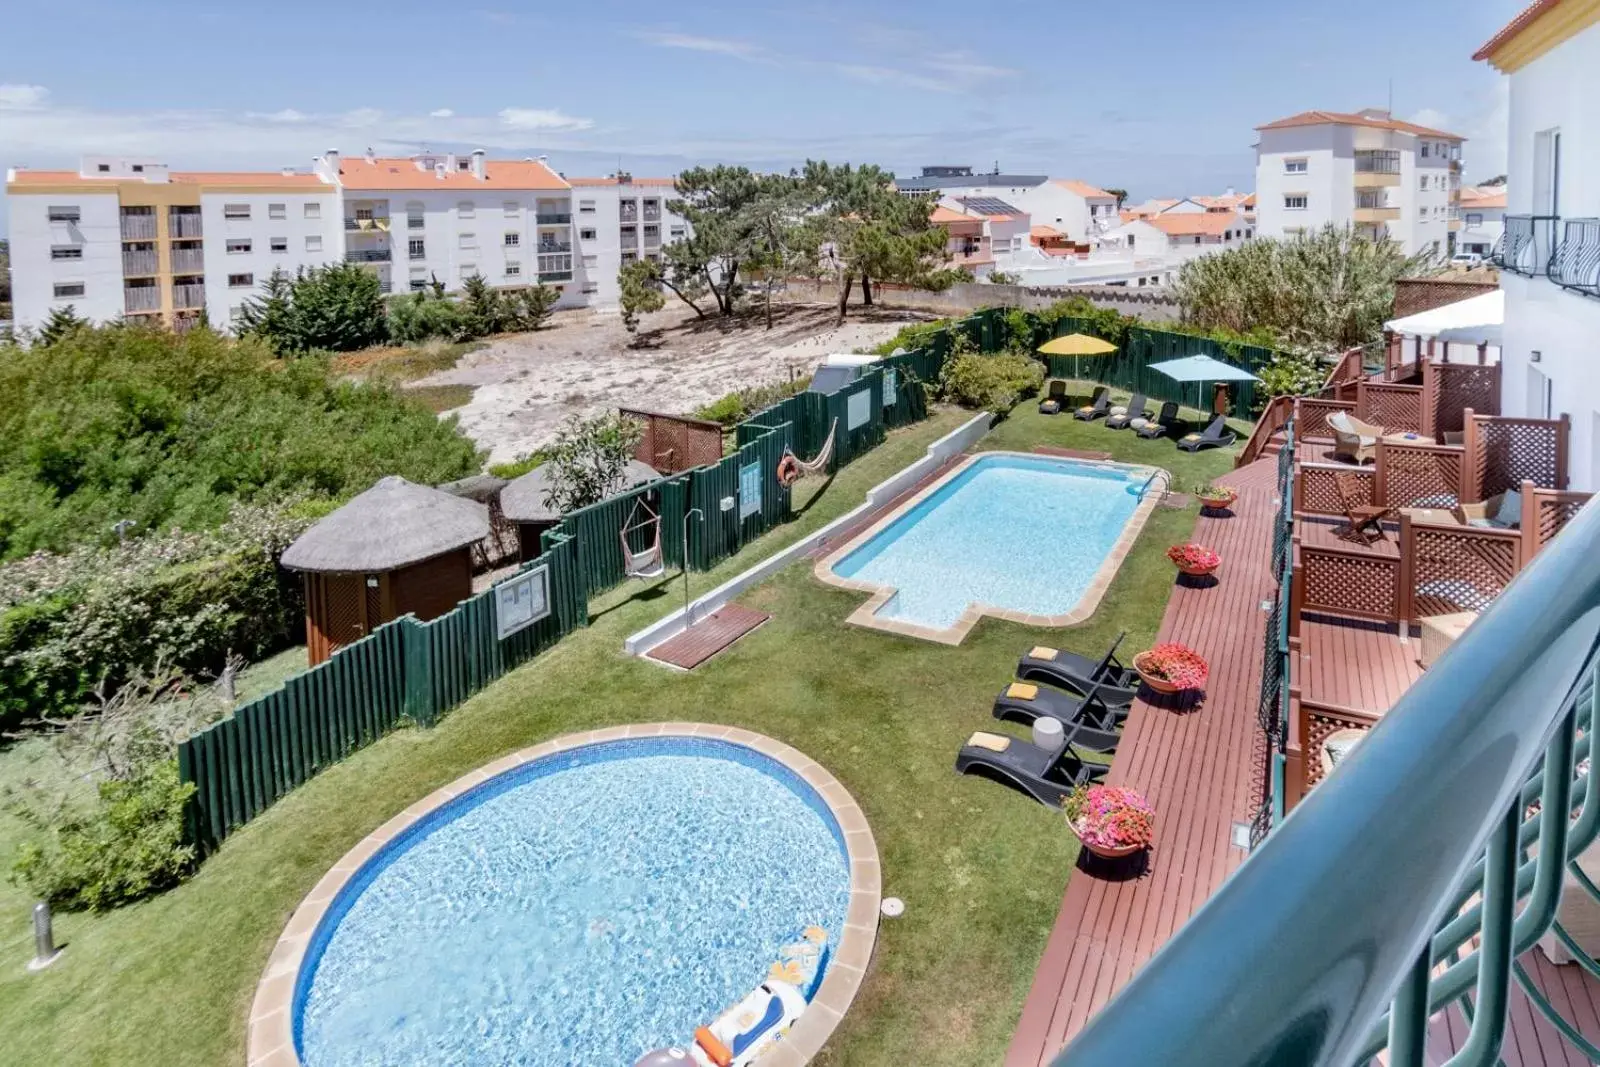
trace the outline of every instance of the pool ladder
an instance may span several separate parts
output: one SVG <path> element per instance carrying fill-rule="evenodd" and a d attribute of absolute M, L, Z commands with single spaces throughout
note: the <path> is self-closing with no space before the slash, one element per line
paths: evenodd
<path fill-rule="evenodd" d="M 1148 489 L 1157 478 L 1165 478 L 1164 494 L 1171 491 L 1172 485 L 1170 472 L 1164 469 L 1158 468 L 1152 472 L 1141 487 L 1138 493 L 1138 499 L 1142 502 Z"/>

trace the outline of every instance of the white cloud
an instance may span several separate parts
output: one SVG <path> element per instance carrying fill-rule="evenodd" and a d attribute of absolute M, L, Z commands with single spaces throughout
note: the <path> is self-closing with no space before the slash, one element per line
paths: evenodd
<path fill-rule="evenodd" d="M 506 108 L 497 113 L 502 125 L 512 129 L 546 131 L 579 131 L 591 128 L 595 124 L 590 119 L 572 117 L 554 109 Z"/>
<path fill-rule="evenodd" d="M 269 122 L 282 123 L 298 123 L 305 122 L 309 116 L 292 108 L 286 108 L 275 112 L 267 113 L 246 113 L 247 118 L 256 119 Z"/>
<path fill-rule="evenodd" d="M 446 119 L 454 117 L 454 111 L 449 108 L 440 108 L 429 112 L 429 117 L 433 118 Z"/>
<path fill-rule="evenodd" d="M 42 86 L 27 84 L 0 84 L 0 109 L 17 110 L 35 109 L 44 106 L 49 91 Z"/>
<path fill-rule="evenodd" d="M 768 51 L 762 46 L 749 42 L 736 39 L 699 36 L 663 31 L 651 31 L 639 34 L 640 39 L 660 47 L 720 54 L 747 60 L 764 58 Z"/>
<path fill-rule="evenodd" d="M 946 52 L 927 56 L 924 61 L 928 67 L 964 84 L 976 84 L 1007 79 L 1017 76 L 1020 72 L 1016 69 L 996 66 L 979 60 L 964 52 Z"/>
<path fill-rule="evenodd" d="M 385 117 L 382 111 L 376 108 L 364 107 L 350 110 L 340 115 L 340 121 L 343 125 L 360 128 L 372 127 L 383 121 Z"/>
<path fill-rule="evenodd" d="M 1498 77 L 1491 88 L 1466 99 L 1462 112 L 1452 113 L 1433 108 L 1423 108 L 1408 116 L 1407 120 L 1425 126 L 1459 134 L 1467 139 L 1462 151 L 1464 176 L 1468 182 L 1480 181 L 1506 172 L 1509 111 L 1509 78 Z"/>
<path fill-rule="evenodd" d="M 925 91 L 948 91 L 954 87 L 938 78 L 901 69 L 867 64 L 843 63 L 826 63 L 826 68 L 853 80 L 876 85 L 899 85 Z"/>

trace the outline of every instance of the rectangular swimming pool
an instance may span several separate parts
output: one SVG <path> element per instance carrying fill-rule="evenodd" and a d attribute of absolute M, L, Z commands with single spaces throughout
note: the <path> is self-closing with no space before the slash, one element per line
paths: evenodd
<path fill-rule="evenodd" d="M 984 613 L 1040 627 L 1070 625 L 1091 614 L 1159 494 L 1141 494 L 1156 469 L 1004 452 L 976 455 L 817 565 L 816 575 L 828 583 L 874 594 L 850 619 L 851 623 L 957 644 Z"/>

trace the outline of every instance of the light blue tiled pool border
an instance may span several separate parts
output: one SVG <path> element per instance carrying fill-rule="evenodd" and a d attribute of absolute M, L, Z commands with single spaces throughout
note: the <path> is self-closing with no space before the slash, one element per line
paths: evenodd
<path fill-rule="evenodd" d="M 1030 626 L 1055 628 L 1077 624 L 1091 617 L 1159 499 L 1159 494 L 1147 493 L 1131 514 L 1077 604 L 1068 612 L 1055 615 L 1037 615 L 982 603 L 969 604 L 955 624 L 943 630 L 877 614 L 898 591 L 895 587 L 840 575 L 835 569 L 838 564 L 965 475 L 975 465 L 997 456 L 1075 469 L 1087 473 L 1116 471 L 1124 475 L 1154 475 L 1160 468 L 1107 461 L 1073 459 L 1036 453 L 996 450 L 976 453 L 882 516 L 849 541 L 818 561 L 813 568 L 814 577 L 827 584 L 869 594 L 869 598 L 845 619 L 849 624 L 951 645 L 960 644 L 980 619 L 986 615 Z"/>
<path fill-rule="evenodd" d="M 875 843 L 861 809 L 843 786 L 815 761 L 780 741 L 737 728 L 711 724 L 667 723 L 618 727 L 569 735 L 514 753 L 465 775 L 402 811 L 351 849 L 311 891 L 295 911 L 268 960 L 251 1010 L 247 1046 L 247 1067 L 299 1067 L 295 1023 L 300 998 L 332 929 L 364 886 L 392 860 L 439 823 L 533 777 L 557 771 L 570 764 L 553 756 L 585 749 L 588 759 L 627 758 L 635 747 L 629 743 L 678 739 L 696 747 L 709 744 L 738 759 L 741 749 L 752 755 L 740 760 L 783 781 L 825 818 L 847 856 L 851 874 L 851 899 L 833 962 L 814 1001 L 782 1044 L 762 1059 L 760 1067 L 800 1067 L 819 1051 L 856 995 L 875 945 L 882 875 Z"/>

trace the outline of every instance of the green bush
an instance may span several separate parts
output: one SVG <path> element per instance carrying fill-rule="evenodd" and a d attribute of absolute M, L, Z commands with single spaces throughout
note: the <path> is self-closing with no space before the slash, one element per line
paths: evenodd
<path fill-rule="evenodd" d="M 387 321 L 390 340 L 399 344 L 415 344 L 438 338 L 453 342 L 468 340 L 472 337 L 462 305 L 452 299 L 436 296 L 427 290 L 419 292 L 391 297 L 387 304 Z"/>
<path fill-rule="evenodd" d="M 691 417 L 720 423 L 724 427 L 731 427 L 747 419 L 752 415 L 803 391 L 809 386 L 811 377 L 806 375 L 794 379 L 760 384 L 735 391 L 697 409 Z"/>
<path fill-rule="evenodd" d="M 946 362 L 941 383 L 941 397 L 966 407 L 985 410 L 1002 417 L 1021 400 L 1036 394 L 1044 379 L 1044 366 L 1035 359 L 1019 354 L 982 355 L 972 352 L 963 352 Z"/>
<path fill-rule="evenodd" d="M 384 302 L 377 275 L 353 263 L 340 263 L 328 266 L 300 269 L 292 278 L 281 270 L 274 270 L 262 287 L 262 295 L 246 301 L 239 311 L 238 322 L 241 332 L 259 337 L 285 356 L 317 350 L 347 352 L 382 343 L 388 336 Z"/>
<path fill-rule="evenodd" d="M 145 765 L 128 778 L 100 781 L 94 804 L 47 818 L 19 809 L 25 821 L 32 823 L 36 835 L 19 846 L 12 868 L 12 878 L 32 895 L 62 909 L 102 911 L 147 896 L 180 882 L 194 866 L 194 849 L 183 843 L 184 808 L 195 787 L 179 781 L 176 760 L 167 759 Z"/>
<path fill-rule="evenodd" d="M 1277 352 L 1268 363 L 1257 370 L 1261 383 L 1255 394 L 1264 406 L 1266 397 L 1282 395 L 1297 396 L 1321 390 L 1327 374 L 1310 356 L 1297 352 Z"/>

